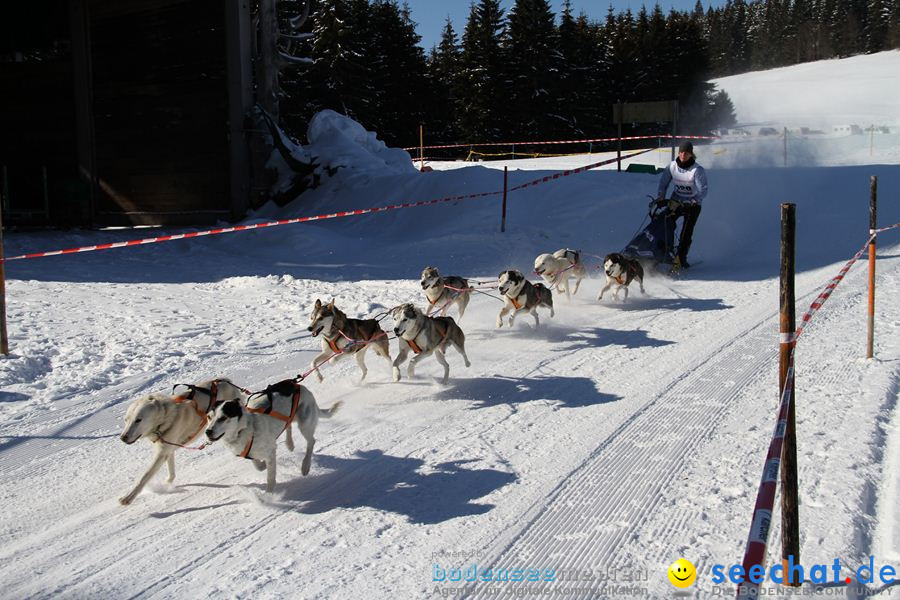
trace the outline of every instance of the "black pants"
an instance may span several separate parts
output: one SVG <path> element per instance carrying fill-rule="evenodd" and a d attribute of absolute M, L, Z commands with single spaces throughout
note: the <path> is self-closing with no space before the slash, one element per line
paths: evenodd
<path fill-rule="evenodd" d="M 676 254 L 682 263 L 687 262 L 687 255 L 692 242 L 692 237 L 695 225 L 699 217 L 701 210 L 701 204 L 683 203 L 675 212 L 675 218 L 683 217 L 681 234 L 680 232 L 678 247 Z"/>

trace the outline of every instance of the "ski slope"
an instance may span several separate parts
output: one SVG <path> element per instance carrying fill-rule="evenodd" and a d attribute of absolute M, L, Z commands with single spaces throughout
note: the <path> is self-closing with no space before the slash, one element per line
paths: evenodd
<path fill-rule="evenodd" d="M 128 447 L 118 439 L 126 405 L 140 395 L 220 375 L 253 390 L 304 371 L 321 348 L 305 331 L 313 302 L 332 300 L 350 316 L 372 315 L 406 301 L 424 303 L 417 277 L 425 266 L 486 281 L 508 267 L 530 272 L 535 255 L 568 246 L 599 256 L 622 248 L 640 226 L 656 177 L 597 169 L 512 193 L 506 233 L 499 233 L 499 197 L 138 247 L 7 263 L 11 356 L 0 360 L 0 570 L 1 598 L 426 598 L 464 592 L 470 597 L 538 597 L 531 582 L 434 582 L 438 573 L 471 568 L 554 570 L 553 597 L 627 597 L 624 585 L 638 597 L 670 598 L 667 566 L 684 556 L 698 568 L 690 597 L 715 597 L 712 566 L 740 564 L 777 402 L 779 203 L 797 203 L 797 316 L 867 239 L 869 176 L 879 177 L 879 224 L 900 222 L 900 169 L 894 164 L 808 166 L 709 169 L 710 193 L 696 230 L 692 256 L 703 262 L 681 279 L 648 277 L 645 297 L 633 288 L 628 303 L 595 300 L 602 281 L 589 279 L 570 303 L 557 295 L 555 318 L 519 318 L 514 329 L 493 327 L 500 301 L 476 294 L 462 320 L 471 368 L 450 352 L 450 385 L 439 385 L 440 366 L 432 358 L 419 363 L 416 379 L 391 383 L 389 364 L 369 352 L 367 383 L 360 385 L 355 360 L 334 361 L 323 368 L 325 382 L 305 381 L 323 407 L 345 402 L 335 418 L 320 422 L 311 475 L 301 477 L 299 453 L 279 452 L 277 491 L 264 494 L 264 475 L 215 444 L 202 451 L 179 450 L 173 486 L 159 478 L 126 508 L 116 502 L 145 470 L 152 452 L 143 440 Z M 896 468 L 900 435 L 896 410 L 900 366 L 900 232 L 880 236 L 875 359 L 864 360 L 866 269 L 856 265 L 802 336 L 797 352 L 797 405 L 803 563 L 900 563 Z M 326 184 L 283 209 L 267 208 L 248 222 L 498 190 L 503 179 L 494 166 L 457 165 L 427 174 L 359 169 Z M 144 231 L 6 233 L 6 256 L 146 236 Z M 509 162 L 511 186 L 571 167 L 575 158 Z M 769 563 L 778 562 L 779 519 L 770 537 Z M 588 585 L 564 579 L 574 569 L 596 575 Z M 701 162 L 716 149 L 697 147 Z"/>

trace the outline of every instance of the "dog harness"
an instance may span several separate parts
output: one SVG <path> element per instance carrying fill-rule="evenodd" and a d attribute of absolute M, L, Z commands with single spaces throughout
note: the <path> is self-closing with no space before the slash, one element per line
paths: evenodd
<path fill-rule="evenodd" d="M 419 354 L 424 351 L 416 344 L 415 338 L 405 340 L 410 348 L 415 354 Z M 440 328 L 436 327 L 441 334 L 441 342 L 437 343 L 439 345 L 445 340 L 448 333 L 449 329 L 446 329 L 442 332 L 440 332 Z"/>
<path fill-rule="evenodd" d="M 189 384 L 177 384 L 173 386 L 173 394 L 177 388 L 177 387 L 182 386 L 186 387 L 190 390 L 188 394 L 178 397 L 187 400 L 193 400 L 196 408 L 198 408 L 194 397 L 197 391 L 200 391 L 208 395 L 210 399 L 206 411 L 208 412 L 214 409 L 217 405 L 217 396 L 219 380 L 213 380 L 209 389 Z"/>
<path fill-rule="evenodd" d="M 513 298 L 508 296 L 507 297 L 517 310 L 521 309 L 522 305 L 521 304 L 517 302 L 517 298 Z"/>
<path fill-rule="evenodd" d="M 264 414 L 282 421 L 286 424 L 276 437 L 276 439 L 289 427 L 295 416 L 299 405 L 302 387 L 299 383 L 293 380 L 287 380 L 268 386 L 264 392 L 257 392 L 257 394 L 264 394 L 269 398 L 268 406 L 264 408 L 257 408 L 245 407 L 248 412 L 259 414 Z M 273 390 L 281 395 L 287 395 L 282 392 L 291 390 L 286 386 L 291 386 L 293 389 L 291 409 L 290 414 L 286 415 L 274 410 Z M 252 459 L 249 455 L 255 437 L 251 434 L 250 438 L 242 451 L 238 456 L 243 458 Z"/>
<path fill-rule="evenodd" d="M 195 399 L 188 396 L 179 396 L 174 399 L 174 403 L 181 404 L 186 402 L 190 402 L 196 413 L 201 418 L 200 427 L 185 441 L 183 445 L 186 445 L 192 442 L 204 429 L 208 423 L 208 414 L 200 410 Z M 160 435 L 160 440 L 167 444 L 180 446 L 183 444 L 174 444 L 165 440 Z"/>

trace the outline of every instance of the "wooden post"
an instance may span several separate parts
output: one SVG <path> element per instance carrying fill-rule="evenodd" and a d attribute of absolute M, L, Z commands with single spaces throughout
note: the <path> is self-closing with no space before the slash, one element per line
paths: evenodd
<path fill-rule="evenodd" d="M 795 220 L 796 204 L 781 204 L 780 320 L 779 399 L 785 393 L 788 371 L 793 364 L 792 354 L 795 346 L 795 295 L 794 286 L 795 264 Z M 793 556 L 793 564 L 800 564 L 798 498 L 794 386 L 792 381 L 789 391 L 790 401 L 781 460 L 782 514 L 782 555 L 784 571 L 784 585 L 795 587 L 801 584 L 797 581 L 791 581 L 788 569 L 788 558 Z"/>
<path fill-rule="evenodd" d="M 419 158 L 420 162 L 420 172 L 424 171 L 424 125 L 420 123 L 419 127 L 420 147 L 420 154 Z"/>
<path fill-rule="evenodd" d="M 874 232 L 877 227 L 876 222 L 877 194 L 877 176 L 872 176 L 870 182 L 870 235 L 873 236 L 869 244 L 869 270 L 868 293 L 868 324 L 867 347 L 866 358 L 872 358 L 874 354 L 874 332 L 875 278 L 876 254 L 876 240 L 874 236 Z"/>
<path fill-rule="evenodd" d="M 9 354 L 8 334 L 7 330 L 6 315 L 5 280 L 5 262 L 1 261 L 4 257 L 3 245 L 2 206 L 2 202 L 0 202 L 0 354 L 7 355 Z"/>
<path fill-rule="evenodd" d="M 2 188 L 0 188 L 0 204 L 4 208 L 9 209 L 10 199 L 9 195 L 8 174 L 8 170 L 7 165 L 4 164 L 2 167 Z"/>
<path fill-rule="evenodd" d="M 617 152 L 617 171 L 621 173 L 622 167 L 621 163 L 622 145 L 622 129 L 623 109 L 622 102 L 617 102 L 617 117 L 618 129 Z"/>
<path fill-rule="evenodd" d="M 788 159 L 787 150 L 788 131 L 786 127 L 784 127 L 783 132 L 783 166 L 787 168 L 787 163 Z"/>
<path fill-rule="evenodd" d="M 508 167 L 504 165 L 503 195 L 502 209 L 501 232 L 505 232 L 507 202 L 508 171 Z"/>
<path fill-rule="evenodd" d="M 672 112 L 673 116 L 672 127 L 672 138 L 671 157 L 671 161 L 674 161 L 676 156 L 677 137 L 678 121 L 678 102 L 676 99 L 673 103 Z"/>
<path fill-rule="evenodd" d="M 44 212 L 45 217 L 48 222 L 50 217 L 49 202 L 49 187 L 47 167 L 42 165 L 42 180 Z"/>

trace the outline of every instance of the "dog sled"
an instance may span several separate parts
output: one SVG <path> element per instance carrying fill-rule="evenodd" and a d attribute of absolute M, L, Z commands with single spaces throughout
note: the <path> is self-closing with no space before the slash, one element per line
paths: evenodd
<path fill-rule="evenodd" d="M 656 266 L 661 265 L 669 265 L 669 269 L 677 266 L 675 251 L 677 247 L 675 235 L 676 223 L 676 218 L 674 214 L 665 203 L 660 205 L 655 199 L 651 199 L 648 209 L 649 224 L 636 234 L 623 250 L 623 254 Z"/>

